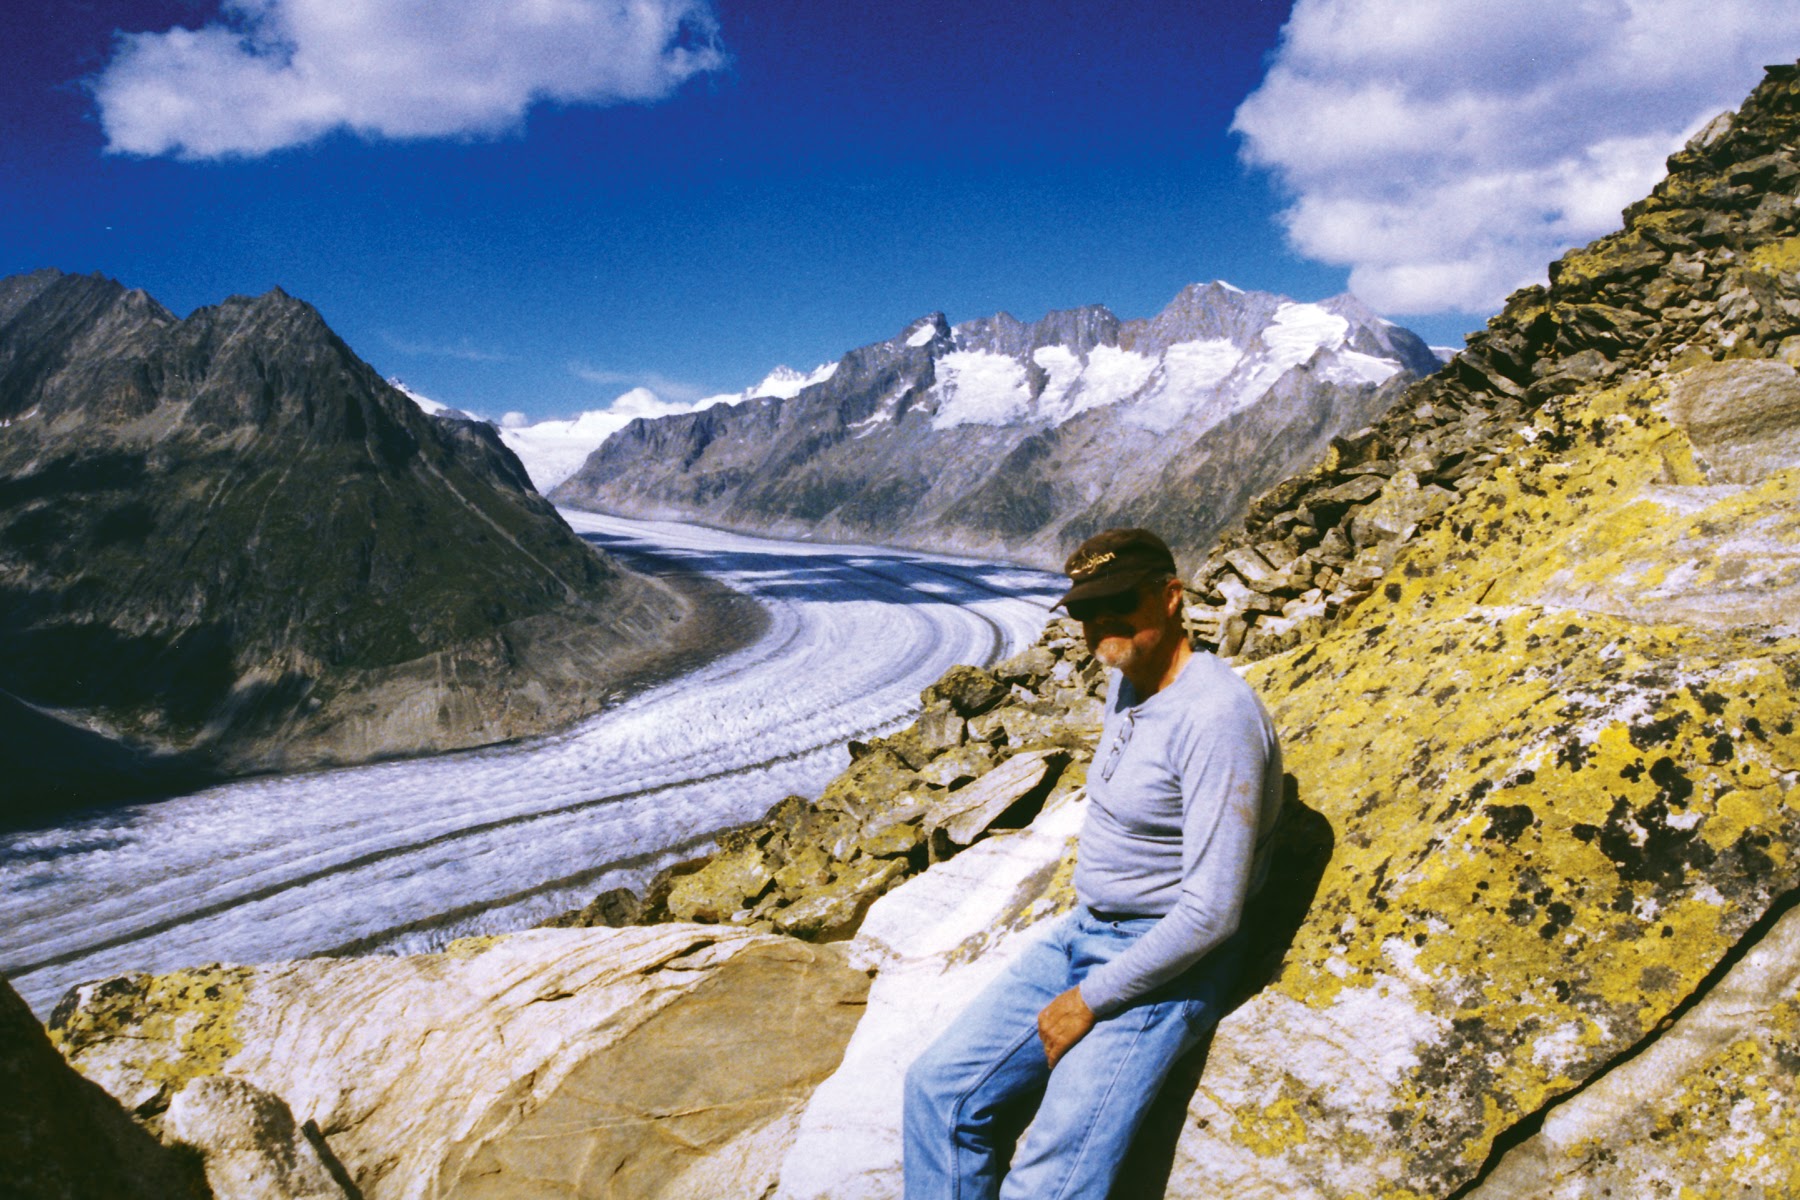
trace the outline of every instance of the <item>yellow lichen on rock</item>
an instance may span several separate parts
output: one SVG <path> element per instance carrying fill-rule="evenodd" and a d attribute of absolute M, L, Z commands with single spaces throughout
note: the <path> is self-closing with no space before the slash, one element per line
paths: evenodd
<path fill-rule="evenodd" d="M 82 1073 L 108 1089 L 130 1109 L 148 1117 L 159 1114 L 176 1092 L 192 1079 L 215 1074 L 243 1048 L 235 1021 L 243 1005 L 248 968 L 211 965 L 156 976 L 130 975 L 77 988 L 51 1018 L 51 1041 Z"/>
<path fill-rule="evenodd" d="M 1799 637 L 1698 619 L 1669 598 L 1717 588 L 1734 537 L 1795 538 L 1800 471 L 1781 472 L 1753 488 L 1708 489 L 1686 434 L 1655 409 L 1663 387 L 1637 382 L 1548 405 L 1488 479 L 1472 488 L 1408 546 L 1357 615 L 1311 646 L 1252 664 L 1247 676 L 1271 704 L 1302 799 L 1332 822 L 1337 850 L 1272 992 L 1324 1013 L 1348 991 L 1384 984 L 1419 1015 L 1407 1066 L 1388 1091 L 1390 1137 L 1379 1149 L 1406 1164 L 1390 1186 L 1369 1179 L 1370 1194 L 1467 1179 L 1502 1130 L 1584 1080 L 1670 1015 L 1783 890 L 1797 883 L 1792 848 L 1800 843 Z M 1245 1080 L 1262 1079 L 1231 1103 L 1236 1143 L 1271 1153 L 1274 1114 L 1307 1097 L 1247 1064 Z M 1311 1115 L 1305 1158 L 1317 1172 L 1321 1145 L 1367 1127 L 1367 1112 L 1325 1102 Z M 1683 489 L 1684 510 L 1671 519 L 1667 491 Z"/>
<path fill-rule="evenodd" d="M 1744 257 L 1744 266 L 1770 275 L 1800 271 L 1800 237 L 1790 237 L 1765 244 L 1754 249 Z"/>

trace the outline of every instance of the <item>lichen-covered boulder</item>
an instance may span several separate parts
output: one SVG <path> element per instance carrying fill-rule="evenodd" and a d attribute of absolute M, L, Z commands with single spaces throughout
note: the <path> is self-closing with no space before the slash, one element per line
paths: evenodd
<path fill-rule="evenodd" d="M 839 866 L 829 883 L 811 890 L 771 914 L 772 924 L 780 932 L 812 940 L 829 940 L 853 930 L 866 907 L 890 887 L 908 875 L 908 864 L 904 859 L 864 856 Z"/>
<path fill-rule="evenodd" d="M 819 798 L 817 807 L 844 813 L 861 822 L 879 815 L 888 804 L 915 784 L 918 777 L 904 759 L 886 746 L 871 746 L 851 764 L 850 768 L 831 782 Z"/>
<path fill-rule="evenodd" d="M 1008 692 L 1007 685 L 988 671 L 969 665 L 960 665 L 953 668 L 921 693 L 921 703 L 928 709 L 941 702 L 948 703 L 958 715 L 966 718 L 978 715 L 997 704 Z"/>
<path fill-rule="evenodd" d="M 229 1075 L 283 1099 L 299 1123 L 311 1122 L 366 1200 L 547 1194 L 671 1197 L 757 1195 L 767 1189 L 805 1097 L 835 1066 L 863 1005 L 869 978 L 838 950 L 726 926 L 662 925 L 612 930 L 544 930 L 461 943 L 438 955 L 309 960 L 257 967 L 213 968 L 87 985 L 57 1012 L 56 1035 L 66 1056 L 83 1073 L 148 1110 L 161 1108 L 192 1079 Z"/>
<path fill-rule="evenodd" d="M 665 904 L 671 918 L 678 921 L 722 922 L 759 900 L 774 881 L 777 864 L 771 862 L 758 846 L 750 845 L 720 854 L 705 868 L 674 880 Z"/>

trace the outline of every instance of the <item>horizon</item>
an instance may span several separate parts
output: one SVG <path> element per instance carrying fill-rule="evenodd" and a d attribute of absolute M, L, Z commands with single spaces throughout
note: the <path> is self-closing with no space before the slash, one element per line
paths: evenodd
<path fill-rule="evenodd" d="M 0 272 L 96 272 L 147 292 L 176 314 L 277 287 L 310 304 L 373 367 L 435 401 L 491 419 L 567 420 L 629 398 L 673 412 L 754 386 L 780 365 L 805 373 L 939 311 L 954 325 L 1006 311 L 1022 321 L 1098 303 L 1123 320 L 1150 318 L 1187 286 L 1212 280 L 1309 303 L 1347 292 L 1434 345 L 1455 348 L 1562 250 L 1618 228 L 1619 210 L 1660 178 L 1662 159 L 1716 112 L 1736 107 L 1769 63 L 1800 55 L 1800 16 L 1745 0 L 1703 6 L 1692 0 L 1644 0 L 1610 9 L 1458 0 L 1422 13 L 1391 0 L 1306 0 L 1235 5 L 1221 16 L 1174 0 L 1143 4 L 1136 20 L 1084 8 L 1042 10 L 1022 21 L 1000 5 L 928 3 L 848 15 L 793 1 L 645 0 L 630 17 L 578 0 L 546 27 L 523 6 L 425 10 L 395 2 L 340 12 L 322 0 L 97 0 L 76 10 L 21 17 L 1 93 Z"/>

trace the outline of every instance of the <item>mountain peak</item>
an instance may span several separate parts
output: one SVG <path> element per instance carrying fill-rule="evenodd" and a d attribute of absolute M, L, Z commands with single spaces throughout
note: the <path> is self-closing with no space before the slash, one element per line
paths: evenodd
<path fill-rule="evenodd" d="M 951 338 L 951 329 L 943 312 L 932 312 L 908 325 L 896 341 L 902 341 L 906 347 L 915 348 L 927 346 L 937 341 Z"/>

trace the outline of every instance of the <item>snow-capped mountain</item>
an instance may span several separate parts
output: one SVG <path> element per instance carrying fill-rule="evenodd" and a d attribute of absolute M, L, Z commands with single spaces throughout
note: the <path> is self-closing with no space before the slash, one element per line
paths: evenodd
<path fill-rule="evenodd" d="M 648 388 L 634 388 L 615 399 L 608 407 L 586 411 L 572 418 L 530 422 L 520 413 L 507 413 L 498 423 L 500 440 L 519 457 L 536 489 L 545 494 L 575 473 L 591 453 L 613 433 L 637 418 L 652 418 L 689 413 L 722 404 L 729 405 L 760 397 L 790 398 L 806 387 L 829 379 L 837 365 L 832 362 L 805 374 L 784 365 L 776 367 L 762 382 L 741 392 L 713 395 L 691 403 L 664 400 Z M 447 406 L 417 392 L 395 377 L 388 381 L 428 414 L 454 420 L 483 420 L 475 415 Z"/>
<path fill-rule="evenodd" d="M 429 416 L 440 417 L 453 420 L 482 420 L 478 416 L 442 403 L 420 393 L 414 389 L 398 376 L 389 376 L 387 383 L 413 402 L 418 408 Z"/>
<path fill-rule="evenodd" d="M 892 339 L 850 352 L 826 380 L 726 408 L 635 422 L 610 438 L 552 497 L 562 504 L 636 515 L 688 518 L 745 530 L 1002 554 L 1055 566 L 1069 546 L 1108 524 L 1149 523 L 1196 549 L 1239 514 L 1250 497 L 1320 454 L 1332 436 L 1368 424 L 1409 380 L 1438 369 L 1439 358 L 1413 333 L 1378 317 L 1349 295 L 1309 304 L 1215 282 L 1187 288 L 1153 318 L 1123 322 L 1100 305 L 1052 313 L 1030 325 L 1004 313 L 953 326 L 939 313 L 918 319 Z"/>

